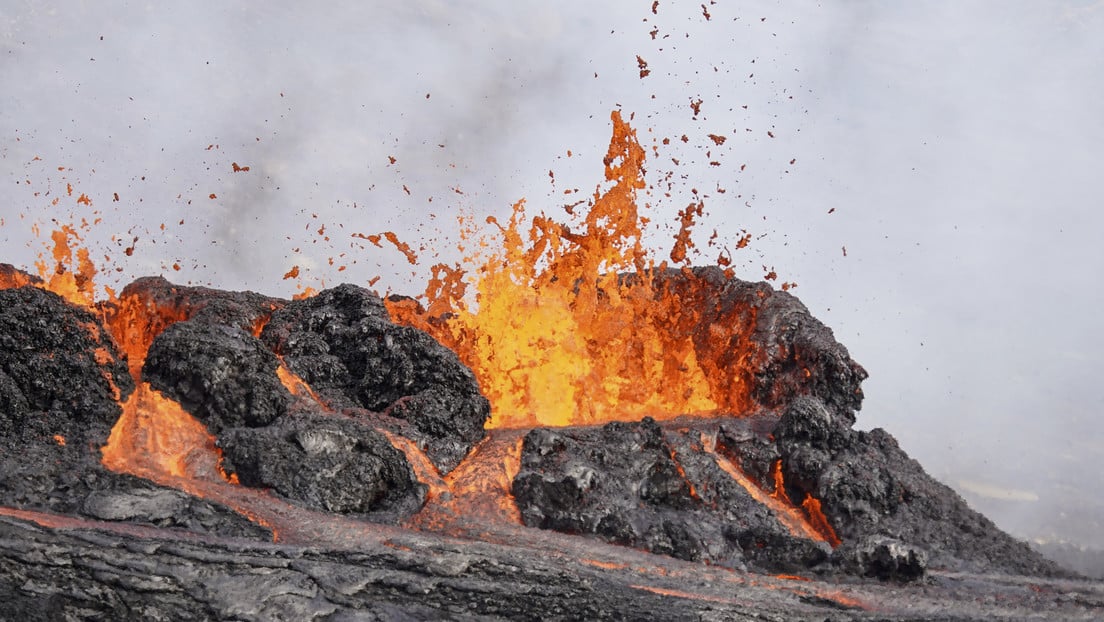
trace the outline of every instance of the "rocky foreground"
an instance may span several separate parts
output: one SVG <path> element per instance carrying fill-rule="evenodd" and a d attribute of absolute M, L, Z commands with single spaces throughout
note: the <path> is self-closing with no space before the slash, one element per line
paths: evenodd
<path fill-rule="evenodd" d="M 469 369 L 425 332 L 393 324 L 382 299 L 366 290 L 346 284 L 301 301 L 173 285 L 162 279 L 139 279 L 114 301 L 91 310 L 73 306 L 9 267 L 0 269 L 0 363 L 0 618 L 5 619 L 733 619 L 1098 619 L 1104 615 L 1104 587 L 1067 572 L 1001 531 L 906 455 L 887 432 L 852 430 L 866 373 L 792 295 L 706 269 L 662 274 L 660 283 L 696 309 L 691 330 L 698 358 L 749 395 L 747 413 L 566 428 L 484 431 L 490 409 Z M 166 468 L 137 437 L 121 466 L 104 467 L 101 450 L 138 394 L 149 389 L 171 399 L 206 426 L 222 454 L 221 474 L 187 454 Z"/>

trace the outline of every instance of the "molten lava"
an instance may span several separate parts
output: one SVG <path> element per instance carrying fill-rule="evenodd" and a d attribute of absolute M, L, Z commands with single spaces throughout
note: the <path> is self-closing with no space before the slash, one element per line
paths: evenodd
<path fill-rule="evenodd" d="M 119 347 L 128 356 L 128 364 L 131 374 L 136 380 L 140 378 L 146 355 L 155 338 L 175 322 L 187 320 L 189 315 L 187 310 L 167 305 L 160 305 L 135 295 L 125 295 L 119 299 L 111 301 L 106 305 L 110 310 L 105 319 L 106 326 Z"/>
<path fill-rule="evenodd" d="M 296 374 L 288 369 L 282 361 L 277 367 L 276 374 L 283 385 L 292 395 L 309 398 L 315 402 L 325 410 L 330 410 L 314 390 L 301 378 Z"/>
<path fill-rule="evenodd" d="M 221 453 L 216 447 L 214 438 L 203 425 L 186 412 L 174 401 L 165 397 L 146 383 L 142 383 L 123 405 L 123 414 L 112 429 L 108 442 L 102 449 L 104 466 L 114 471 L 127 473 L 165 484 L 173 485 L 173 478 L 210 480 L 217 476 L 236 484 L 236 478 L 227 478 L 220 465 Z"/>
<path fill-rule="evenodd" d="M 52 269 L 45 259 L 41 259 L 36 263 L 36 267 L 43 282 L 37 285 L 61 296 L 73 304 L 85 308 L 91 308 L 94 304 L 94 278 L 97 271 L 90 258 L 88 248 L 78 247 L 75 259 L 71 243 L 81 243 L 81 237 L 72 225 L 62 225 L 60 229 L 53 231 L 51 235 L 54 245 L 52 254 L 56 263 Z"/>
<path fill-rule="evenodd" d="M 473 282 L 477 293 L 473 306 L 463 300 L 466 287 L 461 269 L 437 265 L 425 295 L 428 306 L 421 313 L 402 302 L 388 302 L 394 320 L 429 331 L 473 369 L 493 409 L 488 427 L 565 426 L 600 422 L 638 420 L 644 416 L 667 419 L 685 414 L 740 413 L 746 401 L 746 393 L 731 383 L 731 372 L 705 374 L 690 334 L 701 312 L 686 301 L 686 295 L 668 291 L 657 282 L 657 270 L 640 244 L 641 226 L 647 221 L 637 212 L 636 193 L 644 187 L 644 151 L 631 128 L 616 111 L 612 113 L 613 137 L 605 161 L 605 178 L 611 185 L 603 192 L 595 192 L 589 212 L 573 227 L 540 215 L 526 222 L 524 202 L 517 203 L 506 226 L 488 217 L 502 235 L 501 248 L 482 259 Z M 689 207 L 676 241 L 676 258 L 684 258 L 693 214 L 700 214 L 700 206 Z M 729 337 L 722 329 L 717 339 Z"/>

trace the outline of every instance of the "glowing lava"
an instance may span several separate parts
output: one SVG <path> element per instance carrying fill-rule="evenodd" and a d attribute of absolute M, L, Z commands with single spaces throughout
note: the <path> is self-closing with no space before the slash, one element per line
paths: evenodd
<path fill-rule="evenodd" d="M 123 405 L 123 414 L 112 429 L 108 442 L 102 449 L 104 466 L 114 471 L 128 473 L 162 483 L 172 482 L 172 478 L 211 480 L 217 476 L 236 484 L 236 478 L 227 478 L 220 466 L 221 452 L 217 449 L 214 438 L 201 423 L 182 409 L 178 403 L 165 397 L 146 383 L 141 384 Z"/>
<path fill-rule="evenodd" d="M 731 384 L 731 373 L 705 374 L 690 334 L 701 311 L 659 283 L 656 274 L 667 266 L 654 267 L 640 243 L 642 219 L 637 209 L 636 192 L 644 187 L 644 151 L 630 127 L 616 111 L 612 113 L 613 137 L 605 161 L 605 178 L 611 185 L 603 192 L 595 192 L 590 210 L 572 228 L 542 215 L 530 219 L 526 230 L 524 202 L 517 203 L 505 227 L 490 217 L 487 221 L 500 227 L 502 247 L 480 263 L 473 282 L 477 291 L 474 306 L 463 301 L 466 288 L 462 269 L 437 265 L 425 296 L 428 304 L 422 313 L 403 302 L 388 302 L 394 320 L 421 328 L 455 351 L 475 373 L 493 408 L 489 427 L 558 426 L 636 420 L 648 415 L 662 420 L 685 414 L 739 413 L 746 401 L 746 392 Z M 679 257 L 684 257 L 690 218 L 685 217 L 676 245 Z"/>
<path fill-rule="evenodd" d="M 97 271 L 90 258 L 88 249 L 84 247 L 77 247 L 75 258 L 71 243 L 80 243 L 81 239 L 73 225 L 62 225 L 60 229 L 52 231 L 51 237 L 54 243 L 52 254 L 55 261 L 55 267 L 51 268 L 44 258 L 36 262 L 36 267 L 43 282 L 34 284 L 59 295 L 75 305 L 85 308 L 92 308 L 94 304 L 94 278 Z"/>

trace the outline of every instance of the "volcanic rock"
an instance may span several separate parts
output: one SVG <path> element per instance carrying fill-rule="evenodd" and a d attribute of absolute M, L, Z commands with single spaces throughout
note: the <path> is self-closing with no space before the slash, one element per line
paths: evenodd
<path fill-rule="evenodd" d="M 121 413 L 120 402 L 132 393 L 135 386 L 117 349 L 96 317 L 50 292 L 33 287 L 0 290 L 0 505 L 45 509 L 58 512 L 240 536 L 266 537 L 269 533 L 224 506 L 161 487 L 142 479 L 107 471 L 101 464 L 100 448 L 106 443 L 113 424 Z"/>
<path fill-rule="evenodd" d="M 1059 568 L 1023 543 L 1002 532 L 988 519 L 970 508 L 959 495 L 927 474 L 918 462 L 908 457 L 889 433 L 879 428 L 868 432 L 850 430 L 844 417 L 816 399 L 801 398 L 794 401 L 778 421 L 773 433 L 780 451 L 782 469 L 787 485 L 796 491 L 810 494 L 821 501 L 824 513 L 846 543 L 879 535 L 926 551 L 931 566 L 956 569 L 987 569 L 1020 574 L 1049 576 L 1062 573 Z"/>
<path fill-rule="evenodd" d="M 836 557 L 845 568 L 854 574 L 886 580 L 912 581 L 920 578 L 924 575 L 927 565 L 927 556 L 924 551 L 894 539 L 880 536 L 870 536 L 857 543 L 848 542 L 836 551 Z"/>
<path fill-rule="evenodd" d="M 179 402 L 183 408 L 199 419 L 216 435 L 224 429 L 239 426 L 257 427 L 270 424 L 286 412 L 291 396 L 275 373 L 280 361 L 254 336 L 237 327 L 208 323 L 196 319 L 173 324 L 158 336 L 150 347 L 141 375 L 153 387 Z"/>
<path fill-rule="evenodd" d="M 513 484 L 513 494 L 526 525 L 598 537 L 609 542 L 636 547 L 686 560 L 742 567 L 745 563 L 765 571 L 786 572 L 810 567 L 828 558 L 828 545 L 797 537 L 781 526 L 777 517 L 727 474 L 710 455 L 704 453 L 695 432 L 668 432 L 648 417 L 639 423 L 613 422 L 599 428 L 537 429 L 527 435 L 523 444 L 521 468 Z"/>
<path fill-rule="evenodd" d="M 354 513 L 367 515 L 376 520 L 394 521 L 419 509 L 425 498 L 426 486 L 418 482 L 406 458 L 383 434 L 353 419 L 333 413 L 322 414 L 303 412 L 281 418 L 275 424 L 261 428 L 235 428 L 226 430 L 220 438 L 228 470 L 237 474 L 242 485 L 271 488 L 288 498 L 302 502 L 311 507 L 342 514 Z"/>
<path fill-rule="evenodd" d="M 138 308 L 144 317 L 128 318 L 142 323 L 132 327 L 133 332 L 155 336 L 175 321 L 193 320 L 199 323 L 232 326 L 250 332 L 263 323 L 274 310 L 283 306 L 287 301 L 248 291 L 226 291 L 205 287 L 177 285 L 161 277 L 142 277 L 129 284 L 120 292 L 114 312 L 126 312 Z"/>
<path fill-rule="evenodd" d="M 327 512 L 363 514 L 377 520 L 394 521 L 417 510 L 424 500 L 425 486 L 417 481 L 405 456 L 367 421 L 357 421 L 343 413 L 325 412 L 325 406 L 307 400 L 297 405 L 294 414 L 287 414 L 293 397 L 276 374 L 280 361 L 260 340 L 239 326 L 255 320 L 255 314 L 271 301 L 248 293 L 216 292 L 200 288 L 176 288 L 163 281 L 148 281 L 145 288 L 130 288 L 131 292 L 165 304 L 188 304 L 190 319 L 172 324 L 152 341 L 142 369 L 143 379 L 174 400 L 209 428 L 224 453 L 224 468 L 246 486 L 269 488 L 290 499 Z M 166 302 L 168 290 L 178 297 Z"/>
<path fill-rule="evenodd" d="M 324 291 L 311 298 L 292 302 L 273 313 L 260 338 L 275 352 L 333 408 L 362 408 L 410 423 L 401 430 L 425 448 L 425 452 L 442 473 L 450 472 L 483 436 L 483 425 L 489 415 L 490 405 L 482 395 L 473 374 L 454 354 L 423 331 L 393 324 L 380 298 L 370 291 L 348 284 Z"/>
<path fill-rule="evenodd" d="M 7 502 L 45 506 L 68 503 L 69 488 L 82 488 L 81 476 L 98 468 L 98 448 L 106 442 L 112 425 L 121 412 L 118 400 L 133 392 L 134 385 L 118 354 L 93 315 L 66 302 L 60 296 L 34 287 L 0 290 L 0 477 L 0 487 Z"/>
<path fill-rule="evenodd" d="M 25 402 L 32 411 L 65 413 L 64 418 L 76 424 L 112 424 L 120 413 L 118 399 L 126 397 L 134 389 L 134 385 L 112 342 L 93 315 L 69 304 L 55 294 L 33 287 L 0 290 L 0 369 L 10 380 L 7 399 L 16 403 Z M 8 416 L 25 418 L 29 413 L 10 412 Z M 76 428 L 55 431 L 77 433 L 82 429 Z"/>

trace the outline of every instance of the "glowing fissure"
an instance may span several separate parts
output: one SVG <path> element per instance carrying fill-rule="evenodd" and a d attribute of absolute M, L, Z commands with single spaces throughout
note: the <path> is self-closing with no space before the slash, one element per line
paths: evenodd
<path fill-rule="evenodd" d="M 443 478 L 421 450 L 410 440 L 388 434 L 395 446 L 404 452 L 411 463 L 419 480 L 428 485 L 430 490 L 425 506 L 407 521 L 409 525 L 425 529 L 446 530 L 459 519 L 482 524 L 505 523 L 522 525 L 521 515 L 511 490 L 513 480 L 520 469 L 520 458 L 523 441 L 522 436 L 507 432 L 504 436 L 493 433 L 481 441 L 457 467 Z"/>
<path fill-rule="evenodd" d="M 280 363 L 276 369 L 276 374 L 283 385 L 292 395 L 296 396 L 309 398 L 325 411 L 330 411 L 332 410 L 309 385 L 308 383 L 288 368 L 280 357 Z"/>
<path fill-rule="evenodd" d="M 727 458 L 717 451 L 716 442 L 716 433 L 708 433 L 702 432 L 701 439 L 703 450 L 712 455 L 719 467 L 729 475 L 749 493 L 756 501 L 770 509 L 778 519 L 794 536 L 828 543 L 834 547 L 841 543 L 832 530 L 830 539 L 790 501 L 781 483 L 781 474 L 776 465 L 775 490 L 769 493 L 763 490 Z M 831 530 L 826 519 L 823 519 L 826 527 Z"/>

